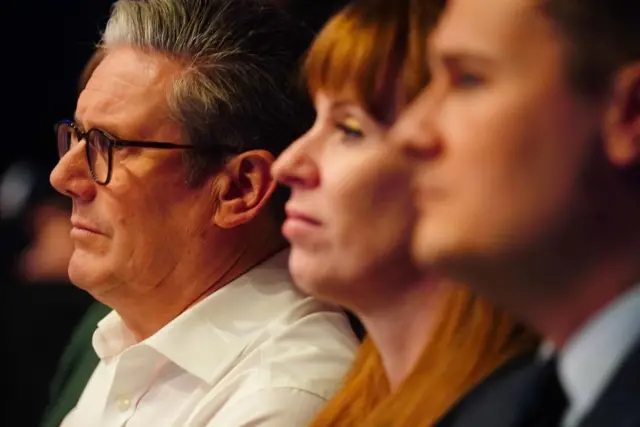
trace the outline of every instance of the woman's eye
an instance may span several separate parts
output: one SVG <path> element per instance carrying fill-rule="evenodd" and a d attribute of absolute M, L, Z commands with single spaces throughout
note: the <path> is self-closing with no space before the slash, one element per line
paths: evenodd
<path fill-rule="evenodd" d="M 335 126 L 339 131 L 343 133 L 344 137 L 351 139 L 358 138 L 356 139 L 363 138 L 364 134 L 361 127 L 357 121 L 353 119 L 349 119 L 341 122 L 336 122 Z"/>

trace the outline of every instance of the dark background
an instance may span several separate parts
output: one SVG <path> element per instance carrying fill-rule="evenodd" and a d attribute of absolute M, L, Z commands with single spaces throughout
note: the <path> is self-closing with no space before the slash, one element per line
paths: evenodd
<path fill-rule="evenodd" d="M 57 161 L 53 125 L 58 120 L 72 116 L 75 107 L 77 79 L 99 36 L 108 16 L 112 0 L 2 0 L 0 7 L 0 65 L 2 80 L 0 100 L 2 104 L 2 149 L 0 157 L 0 177 L 12 165 L 25 159 L 34 166 L 40 189 L 35 198 L 53 194 L 47 182 L 48 174 Z M 47 400 L 48 386 L 59 356 L 73 327 L 91 299 L 88 295 L 68 285 L 25 285 L 10 274 L 13 258 L 24 245 L 26 236 L 21 232 L 29 213 L 25 210 L 15 221 L 0 223 L 0 288 L 2 292 L 2 336 L 6 375 L 0 380 L 10 398 L 4 403 L 10 405 L 0 418 L 0 425 L 28 427 L 37 425 Z M 317 30 L 328 16 L 347 0 L 272 0 L 281 4 L 312 27 Z"/>
<path fill-rule="evenodd" d="M 103 26 L 108 16 L 111 0 L 42 0 L 34 2 L 23 0 L 6 0 L 0 7 L 2 24 L 0 28 L 3 44 L 0 59 L 4 83 L 2 93 L 3 134 L 2 153 L 0 160 L 0 172 L 17 159 L 24 158 L 31 160 L 47 169 L 51 168 L 56 159 L 52 128 L 55 122 L 72 114 L 75 106 L 75 89 L 78 76 L 99 37 L 99 31 Z M 284 3 L 286 7 L 316 30 L 327 16 L 347 0 L 272 0 L 278 3 Z"/>

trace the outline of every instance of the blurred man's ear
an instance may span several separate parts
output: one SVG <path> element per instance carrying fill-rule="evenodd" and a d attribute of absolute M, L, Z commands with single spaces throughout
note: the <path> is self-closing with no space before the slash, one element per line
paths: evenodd
<path fill-rule="evenodd" d="M 612 88 L 610 105 L 606 113 L 605 134 L 605 150 L 609 159 L 613 164 L 622 168 L 628 168 L 634 165 L 640 164 L 640 61 L 622 69 L 617 75 Z"/>

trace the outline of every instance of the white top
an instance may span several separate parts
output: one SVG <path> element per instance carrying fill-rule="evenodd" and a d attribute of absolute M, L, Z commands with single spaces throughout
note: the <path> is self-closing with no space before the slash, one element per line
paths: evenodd
<path fill-rule="evenodd" d="M 560 353 L 558 366 L 559 372 L 559 379 L 568 397 L 569 406 L 562 423 L 563 427 L 575 427 L 587 413 L 588 413 L 612 379 L 620 365 L 628 355 L 640 338 L 640 284 L 621 296 L 606 307 L 572 338 Z"/>
<path fill-rule="evenodd" d="M 93 346 L 101 360 L 85 389 L 76 407 L 63 421 L 62 427 L 286 427 L 300 427 L 306 425 L 337 390 L 352 363 L 358 344 L 345 315 L 339 310 L 302 295 L 294 289 L 287 268 L 288 250 L 270 259 L 193 306 L 146 340 L 137 343 L 117 313 L 112 312 L 100 322 L 93 338 Z"/>

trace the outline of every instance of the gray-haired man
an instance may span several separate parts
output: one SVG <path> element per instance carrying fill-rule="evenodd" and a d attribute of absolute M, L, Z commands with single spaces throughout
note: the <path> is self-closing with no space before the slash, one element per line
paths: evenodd
<path fill-rule="evenodd" d="M 60 160 L 50 177 L 55 189 L 73 198 L 72 233 L 74 249 L 69 268 L 70 280 L 115 310 L 99 324 L 92 343 L 101 360 L 76 407 L 63 422 L 64 427 L 83 426 L 303 426 L 334 392 L 351 362 L 357 343 L 342 312 L 295 292 L 286 268 L 287 254 L 279 231 L 283 197 L 279 196 L 269 171 L 273 158 L 309 125 L 313 111 L 296 89 L 295 70 L 311 36 L 275 6 L 252 0 L 120 0 L 115 5 L 94 60 L 89 63 L 73 120 L 56 124 Z"/>

